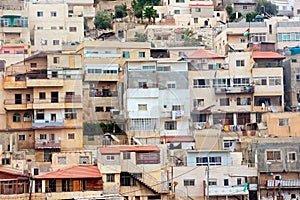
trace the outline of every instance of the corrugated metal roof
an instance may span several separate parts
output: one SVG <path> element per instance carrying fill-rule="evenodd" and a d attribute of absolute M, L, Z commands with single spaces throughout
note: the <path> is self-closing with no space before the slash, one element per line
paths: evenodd
<path fill-rule="evenodd" d="M 253 54 L 252 55 L 254 59 L 271 59 L 269 58 L 273 59 L 271 58 L 276 59 L 285 59 L 285 56 L 282 55 L 274 52 L 267 52 L 259 51 L 255 51 L 251 53 Z"/>
<path fill-rule="evenodd" d="M 209 58 L 213 59 L 214 58 L 225 58 L 225 57 L 212 52 L 208 50 L 203 49 L 199 49 L 197 50 L 188 57 L 189 58 L 193 59 L 194 57 L 194 59 Z"/>
<path fill-rule="evenodd" d="M 77 178 L 101 178 L 102 176 L 97 166 L 73 166 L 73 167 L 65 169 L 60 169 L 56 171 L 47 173 L 42 175 L 38 175 L 33 177 L 35 179 L 52 179 Z"/>

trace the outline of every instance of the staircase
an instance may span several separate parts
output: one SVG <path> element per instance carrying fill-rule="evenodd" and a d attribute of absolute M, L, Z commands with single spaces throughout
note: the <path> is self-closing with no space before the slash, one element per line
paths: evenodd
<path fill-rule="evenodd" d="M 170 191 L 166 190 L 163 190 L 163 182 L 157 179 L 148 173 L 145 172 L 143 168 L 136 165 L 130 161 L 123 161 L 122 166 L 122 171 L 125 172 L 129 173 L 131 176 L 140 182 L 144 185 L 149 189 L 156 193 L 167 193 Z M 139 174 L 142 174 L 140 177 Z"/>

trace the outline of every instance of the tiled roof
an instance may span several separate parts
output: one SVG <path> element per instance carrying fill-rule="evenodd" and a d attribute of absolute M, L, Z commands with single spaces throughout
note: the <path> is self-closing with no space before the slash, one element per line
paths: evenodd
<path fill-rule="evenodd" d="M 5 173 L 14 175 L 19 176 L 27 176 L 30 174 L 23 174 L 21 171 L 13 169 L 0 167 L 0 173 Z"/>
<path fill-rule="evenodd" d="M 160 150 L 159 147 L 155 146 L 150 146 L 132 145 L 127 145 L 123 146 L 114 146 L 100 147 L 99 150 L 101 154 L 119 154 L 119 153 L 124 151 L 133 152 L 145 152 L 158 151 Z"/>
<path fill-rule="evenodd" d="M 165 143 L 176 142 L 195 142 L 195 141 L 194 137 L 190 136 L 162 136 L 160 139 L 161 142 L 167 142 Z"/>
<path fill-rule="evenodd" d="M 255 51 L 251 53 L 253 54 L 252 55 L 254 59 L 265 59 L 263 58 L 268 59 L 272 58 L 277 59 L 285 59 L 285 56 L 282 55 L 274 52 L 267 52 L 259 51 Z"/>
<path fill-rule="evenodd" d="M 102 177 L 100 172 L 97 166 L 73 166 L 73 167 L 65 169 L 60 169 L 56 171 L 47 173 L 46 174 L 34 176 L 34 179 L 52 179 L 75 178 L 100 178 Z"/>
<path fill-rule="evenodd" d="M 191 54 L 188 58 L 192 58 L 196 59 L 199 58 L 197 59 L 206 58 L 212 58 L 210 59 L 217 58 L 225 58 L 225 57 L 214 53 L 208 50 L 203 49 L 199 49 L 197 50 Z"/>

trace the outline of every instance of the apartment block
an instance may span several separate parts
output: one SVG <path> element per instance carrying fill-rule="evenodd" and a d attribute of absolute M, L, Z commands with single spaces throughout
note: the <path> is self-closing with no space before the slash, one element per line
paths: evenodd
<path fill-rule="evenodd" d="M 3 92 L 3 108 L 5 111 L 1 116 L 3 125 L 2 134 L 8 139 L 2 142 L 4 152 L 19 151 L 26 151 L 24 166 L 33 167 L 45 163 L 51 164 L 52 158 L 52 153 L 57 152 L 80 149 L 83 147 L 82 142 L 82 74 L 81 56 L 78 54 L 42 53 L 35 54 L 21 62 L 14 64 L 6 69 L 6 74 L 3 78 L 2 90 Z M 13 157 L 9 157 L 10 161 L 6 164 L 11 167 Z"/>

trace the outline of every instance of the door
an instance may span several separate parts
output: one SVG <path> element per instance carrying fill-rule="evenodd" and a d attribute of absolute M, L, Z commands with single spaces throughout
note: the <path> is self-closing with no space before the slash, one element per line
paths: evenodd
<path fill-rule="evenodd" d="M 56 120 L 56 114 L 53 114 L 52 112 L 51 117 L 51 122 L 55 122 Z"/>
<path fill-rule="evenodd" d="M 73 180 L 73 191 L 81 191 L 81 187 L 80 180 Z"/>
<path fill-rule="evenodd" d="M 15 104 L 22 104 L 22 94 L 15 94 Z"/>
<path fill-rule="evenodd" d="M 51 103 L 58 103 L 58 92 L 51 92 Z"/>

